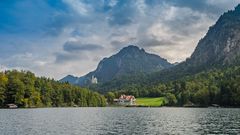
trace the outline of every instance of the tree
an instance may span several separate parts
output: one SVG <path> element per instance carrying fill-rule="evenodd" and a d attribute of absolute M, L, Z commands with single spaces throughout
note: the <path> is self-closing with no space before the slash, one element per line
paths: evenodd
<path fill-rule="evenodd" d="M 109 92 L 106 94 L 107 102 L 110 104 L 112 104 L 115 98 L 115 94 L 111 92 Z"/>
<path fill-rule="evenodd" d="M 177 102 L 177 100 L 174 94 L 170 93 L 167 93 L 165 96 L 165 97 L 167 100 L 167 105 L 170 105 L 171 106 L 176 104 Z"/>
<path fill-rule="evenodd" d="M 38 79 L 35 84 L 37 85 L 35 86 L 37 90 L 38 88 L 39 92 L 40 90 L 41 100 L 44 106 L 49 107 L 52 105 L 51 95 L 53 90 L 51 83 L 49 82 L 44 78 L 41 78 L 44 80 Z"/>
<path fill-rule="evenodd" d="M 4 73 L 0 72 L 0 107 L 3 106 L 4 106 L 5 98 L 6 84 L 7 86 L 8 79 Z"/>
<path fill-rule="evenodd" d="M 9 79 L 9 81 L 7 87 L 6 96 L 7 94 L 7 101 L 5 102 L 10 103 L 15 103 L 19 105 L 20 106 L 24 105 L 24 102 L 23 101 L 25 92 L 24 91 L 24 86 L 23 82 L 20 82 L 22 81 L 17 78 L 12 76 Z"/>
<path fill-rule="evenodd" d="M 196 104 L 199 104 L 203 106 L 208 106 L 209 104 L 209 92 L 207 88 L 205 87 L 204 87 L 198 91 L 197 92 L 194 96 L 194 100 Z"/>
<path fill-rule="evenodd" d="M 105 106 L 106 104 L 105 98 L 101 95 L 95 92 L 75 86 L 73 86 L 68 83 L 63 83 L 56 81 L 52 79 L 41 77 L 42 78 L 37 77 L 32 73 L 28 71 L 23 71 L 11 70 L 13 71 L 0 72 L 0 108 L 7 104 L 11 103 L 16 104 L 20 107 L 40 107 L 44 106 L 48 107 L 52 106 L 56 107 L 67 106 L 76 106 L 74 105 L 83 106 Z"/>

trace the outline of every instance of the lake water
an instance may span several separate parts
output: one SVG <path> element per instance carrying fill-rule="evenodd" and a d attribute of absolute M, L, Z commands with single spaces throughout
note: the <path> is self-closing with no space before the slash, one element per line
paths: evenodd
<path fill-rule="evenodd" d="M 169 108 L 165 107 L 161 108 L 107 108 L 52 108 L 30 109 L 0 109 L 0 134 L 3 135 L 76 135 L 83 134 L 81 135 L 108 134 L 124 134 L 128 135 L 135 134 L 208 134 L 206 133 L 215 134 L 240 134 L 240 109 L 216 108 Z"/>

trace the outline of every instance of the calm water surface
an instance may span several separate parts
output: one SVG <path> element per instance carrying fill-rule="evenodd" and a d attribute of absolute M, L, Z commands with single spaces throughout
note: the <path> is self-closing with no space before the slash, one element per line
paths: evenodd
<path fill-rule="evenodd" d="M 0 134 L 3 135 L 76 135 L 83 134 L 81 135 L 102 134 L 124 134 L 128 135 L 135 134 L 209 134 L 240 134 L 240 109 L 226 109 L 196 108 L 45 108 L 43 109 L 3 109 L 0 110 Z"/>

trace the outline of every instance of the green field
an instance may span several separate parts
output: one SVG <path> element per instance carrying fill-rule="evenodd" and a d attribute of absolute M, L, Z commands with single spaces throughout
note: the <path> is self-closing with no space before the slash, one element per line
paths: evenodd
<path fill-rule="evenodd" d="M 160 97 L 156 98 L 136 98 L 136 104 L 141 106 L 145 106 L 156 107 L 163 106 L 165 102 L 165 98 L 163 97 Z"/>

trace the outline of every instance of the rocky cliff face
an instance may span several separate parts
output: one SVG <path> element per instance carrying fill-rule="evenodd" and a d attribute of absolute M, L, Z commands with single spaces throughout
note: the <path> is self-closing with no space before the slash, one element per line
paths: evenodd
<path fill-rule="evenodd" d="M 208 66 L 217 66 L 234 65 L 239 63 L 240 49 L 240 5 L 238 5 L 233 11 L 229 11 L 223 14 L 219 19 L 214 26 L 210 27 L 210 28 L 205 37 L 199 41 L 198 45 L 195 50 L 190 59 L 188 59 L 186 63 L 190 65 L 199 66 L 205 65 Z"/>
<path fill-rule="evenodd" d="M 152 82 L 159 82 L 164 81 L 175 80 L 181 78 L 181 77 L 195 74 L 199 72 L 209 70 L 215 68 L 221 68 L 231 66 L 240 66 L 240 4 L 235 9 L 224 13 L 212 27 L 210 27 L 206 35 L 199 42 L 195 50 L 190 58 L 172 68 L 162 71 L 157 74 L 152 76 L 149 80 Z"/>

